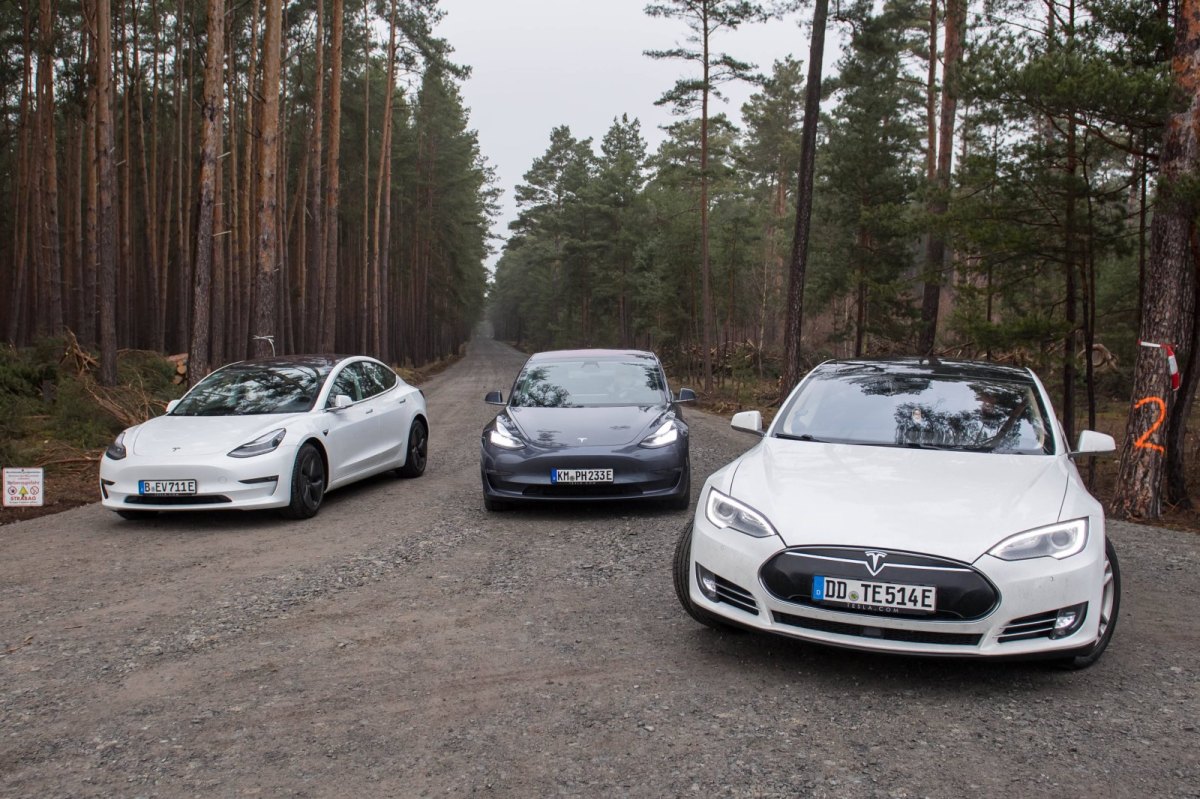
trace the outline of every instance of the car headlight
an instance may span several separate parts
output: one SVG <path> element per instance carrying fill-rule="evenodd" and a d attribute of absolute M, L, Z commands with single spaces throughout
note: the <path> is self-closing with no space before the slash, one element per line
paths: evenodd
<path fill-rule="evenodd" d="M 1012 536 L 1004 540 L 990 550 L 988 554 L 1001 559 L 1011 561 L 1043 557 L 1053 557 L 1057 559 L 1063 559 L 1077 554 L 1083 550 L 1087 542 L 1088 532 L 1088 519 L 1083 518 L 1031 530 Z"/>
<path fill-rule="evenodd" d="M 669 419 L 660 426 L 640 443 L 640 446 L 650 448 L 662 447 L 673 443 L 678 440 L 679 434 L 678 429 L 674 421 Z"/>
<path fill-rule="evenodd" d="M 496 446 L 505 449 L 520 449 L 525 445 L 517 438 L 497 419 L 488 437 L 490 442 Z"/>
<path fill-rule="evenodd" d="M 125 436 L 127 431 L 122 431 L 116 438 L 107 448 L 105 452 L 105 456 L 113 460 L 120 460 L 125 458 L 128 454 L 124 442 Z"/>
<path fill-rule="evenodd" d="M 709 493 L 705 507 L 706 518 L 714 525 L 722 529 L 729 528 L 753 537 L 762 538 L 778 535 L 770 522 L 762 514 L 750 507 L 712 488 Z"/>
<path fill-rule="evenodd" d="M 282 442 L 286 433 L 286 429 L 278 429 L 267 433 L 227 453 L 229 457 L 242 458 L 252 457 L 274 451 Z"/>

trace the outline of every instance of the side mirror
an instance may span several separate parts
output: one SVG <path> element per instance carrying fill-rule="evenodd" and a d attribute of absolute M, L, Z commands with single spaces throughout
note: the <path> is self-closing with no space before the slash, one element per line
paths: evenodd
<path fill-rule="evenodd" d="M 697 397 L 696 393 L 691 388 L 681 388 L 678 393 L 678 397 L 675 401 L 683 403 L 696 401 Z"/>
<path fill-rule="evenodd" d="M 180 399 L 175 399 L 170 401 L 169 401 L 165 409 L 165 413 L 170 414 L 180 403 Z"/>
<path fill-rule="evenodd" d="M 1075 450 L 1070 453 L 1071 456 L 1082 455 L 1094 455 L 1116 451 L 1115 439 L 1110 435 L 1090 430 L 1085 430 L 1080 433 Z"/>
<path fill-rule="evenodd" d="M 486 394 L 484 399 L 485 403 L 492 405 L 497 405 L 504 406 L 505 402 L 501 391 L 491 391 Z"/>
<path fill-rule="evenodd" d="M 758 410 L 740 412 L 734 415 L 731 420 L 731 427 L 736 430 L 753 434 L 761 437 L 764 435 L 762 424 L 762 415 Z"/>
<path fill-rule="evenodd" d="M 338 394 L 333 397 L 331 408 L 335 410 L 339 410 L 350 407 L 354 402 L 350 396 L 342 394 Z"/>

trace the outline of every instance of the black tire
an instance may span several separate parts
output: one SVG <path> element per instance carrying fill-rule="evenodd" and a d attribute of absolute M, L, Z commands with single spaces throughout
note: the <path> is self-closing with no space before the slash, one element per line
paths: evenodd
<path fill-rule="evenodd" d="M 317 447 L 310 443 L 306 443 L 298 450 L 291 478 L 291 497 L 289 505 L 279 511 L 283 517 L 293 519 L 306 519 L 316 515 L 322 503 L 327 483 L 327 479 L 324 461 Z"/>
<path fill-rule="evenodd" d="M 683 608 L 694 620 L 713 629 L 727 632 L 740 629 L 697 605 L 692 600 L 689 593 L 692 574 L 690 553 L 693 529 L 690 521 L 682 531 L 675 549 L 673 563 L 673 579 L 676 595 Z"/>
<path fill-rule="evenodd" d="M 691 506 L 690 477 L 690 462 L 685 462 L 682 491 L 679 494 L 666 500 L 666 507 L 671 510 L 688 510 Z"/>
<path fill-rule="evenodd" d="M 416 418 L 410 428 L 408 439 L 407 452 L 405 464 L 396 471 L 399 476 L 405 478 L 413 478 L 420 477 L 424 472 L 427 464 L 428 450 L 428 428 L 422 420 Z"/>
<path fill-rule="evenodd" d="M 130 521 L 145 521 L 157 516 L 157 511 L 133 510 L 117 510 L 116 513 L 120 518 Z"/>
<path fill-rule="evenodd" d="M 1076 651 L 1070 656 L 1059 661 L 1058 665 L 1066 669 L 1075 670 L 1087 668 L 1099 660 L 1111 640 L 1118 618 L 1121 594 L 1121 583 L 1119 563 L 1116 552 L 1111 540 L 1106 540 L 1104 580 L 1105 588 L 1099 609 L 1100 617 L 1100 627 L 1096 640 L 1088 646 Z"/>

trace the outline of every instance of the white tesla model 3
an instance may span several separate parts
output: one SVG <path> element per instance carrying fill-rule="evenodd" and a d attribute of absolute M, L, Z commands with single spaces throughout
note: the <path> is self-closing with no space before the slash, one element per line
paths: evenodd
<path fill-rule="evenodd" d="M 843 647 L 919 655 L 1049 657 L 1079 668 L 1098 660 L 1112 637 L 1120 602 L 1120 575 L 1116 552 L 1106 536 L 1102 506 L 1086 491 L 1071 456 L 1113 450 L 1111 436 L 1085 430 L 1071 452 L 1043 385 L 1030 370 L 984 363 L 913 360 L 827 362 L 814 369 L 793 391 L 765 433 L 757 410 L 736 414 L 732 427 L 762 436 L 761 442 L 707 479 L 692 524 L 683 532 L 675 553 L 674 580 L 678 598 L 691 617 L 710 626 L 737 626 Z"/>
<path fill-rule="evenodd" d="M 276 508 L 288 518 L 307 518 L 316 514 L 327 490 L 394 468 L 401 476 L 418 477 L 425 471 L 428 442 L 428 418 L 423 394 L 378 360 L 361 356 L 294 356 L 244 361 L 222 367 L 201 380 L 182 399 L 169 403 L 166 414 L 123 431 L 106 450 L 99 469 L 102 504 L 128 519 L 144 518 L 160 511 Z"/>

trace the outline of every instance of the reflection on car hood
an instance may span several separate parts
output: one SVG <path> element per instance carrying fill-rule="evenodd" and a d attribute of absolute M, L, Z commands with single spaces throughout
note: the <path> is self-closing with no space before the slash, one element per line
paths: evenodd
<path fill-rule="evenodd" d="M 664 405 L 566 408 L 533 408 L 509 407 L 507 412 L 525 438 L 536 445 L 548 447 L 607 446 L 620 446 L 639 442 L 646 434 L 651 426 L 667 410 Z"/>
<path fill-rule="evenodd" d="M 183 459 L 225 453 L 271 430 L 284 426 L 286 419 L 294 418 L 296 414 L 274 414 L 268 415 L 218 416 L 164 416 L 149 420 L 137 428 L 130 447 L 133 455 L 140 456 L 169 456 Z"/>
<path fill-rule="evenodd" d="M 971 453 L 767 439 L 741 459 L 733 480 L 732 495 L 766 514 L 789 546 L 817 544 L 865 546 L 929 553 L 971 562 L 1008 535 L 1058 521 L 1068 481 L 1067 465 L 1062 457 Z"/>

